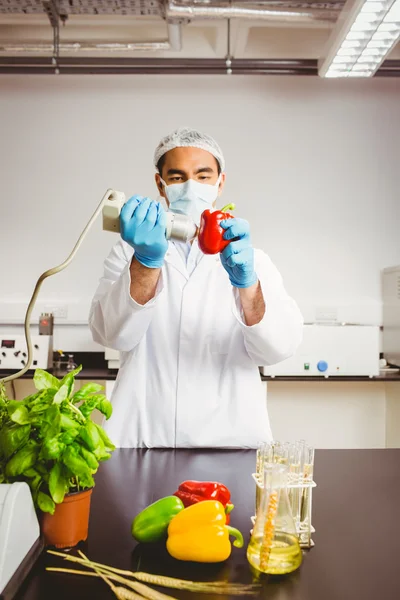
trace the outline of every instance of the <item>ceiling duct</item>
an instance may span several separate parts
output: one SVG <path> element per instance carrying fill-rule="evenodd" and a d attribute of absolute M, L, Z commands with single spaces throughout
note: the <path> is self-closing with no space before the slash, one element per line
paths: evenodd
<path fill-rule="evenodd" d="M 84 42 L 60 42 L 58 46 L 60 52 L 96 51 L 97 52 L 122 52 L 145 51 L 180 51 L 182 47 L 181 34 L 181 24 L 167 21 L 168 35 L 168 39 L 164 41 L 148 41 L 127 43 L 109 42 L 100 43 Z M 16 52 L 51 53 L 54 47 L 53 44 L 45 43 L 22 43 L 20 44 L 9 43 L 5 44 L 0 44 L 0 52 Z"/>
<path fill-rule="evenodd" d="M 165 14 L 167 18 L 180 20 L 213 19 L 225 20 L 230 19 L 253 20 L 255 21 L 264 20 L 268 21 L 308 23 L 318 21 L 336 22 L 338 16 L 340 11 L 339 4 L 335 10 L 328 10 L 324 8 L 304 8 L 299 5 L 295 7 L 282 7 L 276 3 L 272 4 L 257 4 L 251 5 L 245 2 L 237 3 L 232 3 L 227 1 L 219 2 L 198 2 L 170 1 L 166 3 Z"/>
<path fill-rule="evenodd" d="M 265 2 L 241 2 L 215 1 L 208 2 L 162 1 L 152 0 L 148 3 L 143 0 L 125 0 L 121 3 L 117 0 L 50 0 L 46 2 L 42 0 L 8 0 L 7 5 L 0 5 L 0 12 L 21 12 L 28 13 L 49 12 L 45 5 L 54 5 L 63 22 L 67 22 L 68 14 L 135 14 L 143 16 L 161 16 L 167 21 L 168 39 L 159 41 L 126 42 L 92 42 L 84 41 L 58 42 L 58 52 L 65 53 L 88 51 L 93 53 L 110 52 L 121 53 L 142 51 L 146 52 L 169 51 L 178 51 L 182 50 L 181 25 L 191 20 L 208 19 L 220 20 L 235 19 L 247 19 L 298 23 L 335 22 L 342 6 L 340 2 L 327 3 L 318 3 L 318 8 L 313 7 L 314 3 L 310 1 L 303 3 L 274 0 Z M 55 44 L 37 42 L 33 43 L 28 42 L 16 43 L 0 43 L 0 52 L 19 53 L 53 53 Z"/>

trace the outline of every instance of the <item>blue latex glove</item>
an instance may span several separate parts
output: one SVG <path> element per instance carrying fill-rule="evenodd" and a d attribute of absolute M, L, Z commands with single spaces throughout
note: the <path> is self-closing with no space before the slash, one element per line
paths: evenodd
<path fill-rule="evenodd" d="M 238 218 L 223 220 L 220 224 L 225 231 L 223 237 L 227 240 L 236 240 L 230 242 L 220 255 L 222 264 L 229 276 L 232 286 L 239 288 L 246 288 L 256 283 L 258 279 L 254 269 L 254 251 L 251 244 L 250 235 L 250 228 L 249 224 L 246 220 Z"/>
<path fill-rule="evenodd" d="M 143 265 L 150 268 L 162 268 L 164 261 L 164 257 L 168 248 L 168 242 L 166 238 L 166 217 L 165 212 L 160 203 L 138 196 L 134 196 L 126 202 L 121 211 L 120 220 L 121 238 L 135 249 L 135 258 Z"/>

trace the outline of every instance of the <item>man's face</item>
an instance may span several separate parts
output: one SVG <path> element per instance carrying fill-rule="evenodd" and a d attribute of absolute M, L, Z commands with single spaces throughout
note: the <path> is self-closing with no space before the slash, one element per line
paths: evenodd
<path fill-rule="evenodd" d="M 168 186 L 185 182 L 190 179 L 206 184 L 215 185 L 219 177 L 218 170 L 218 163 L 215 157 L 207 151 L 192 147 L 180 147 L 169 151 L 165 155 L 165 159 L 161 175 L 157 173 L 155 176 L 156 182 L 160 195 L 164 197 L 169 206 L 161 179 L 162 178 Z M 219 186 L 219 195 L 221 194 L 225 181 L 225 174 L 222 174 Z"/>

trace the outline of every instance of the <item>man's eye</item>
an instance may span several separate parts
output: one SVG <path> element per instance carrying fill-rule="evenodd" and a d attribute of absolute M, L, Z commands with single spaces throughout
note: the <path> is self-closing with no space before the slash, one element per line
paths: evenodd
<path fill-rule="evenodd" d="M 174 182 L 178 182 L 178 181 L 182 180 L 182 177 L 178 176 L 174 177 L 172 177 L 171 176 L 170 181 Z"/>
<path fill-rule="evenodd" d="M 199 179 L 203 181 L 205 180 L 209 180 L 211 178 L 208 176 L 203 176 L 205 175 L 199 177 Z"/>

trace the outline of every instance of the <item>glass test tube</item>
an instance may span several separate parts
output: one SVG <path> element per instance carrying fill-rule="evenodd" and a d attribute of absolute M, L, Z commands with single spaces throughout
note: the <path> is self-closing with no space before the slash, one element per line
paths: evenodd
<path fill-rule="evenodd" d="M 309 545 L 311 540 L 311 493 L 310 485 L 305 485 L 302 490 L 300 517 L 300 525 L 302 532 L 302 541 Z M 314 458 L 314 448 L 313 448 L 305 444 L 304 449 L 302 469 L 303 484 L 310 484 L 313 480 Z"/>

